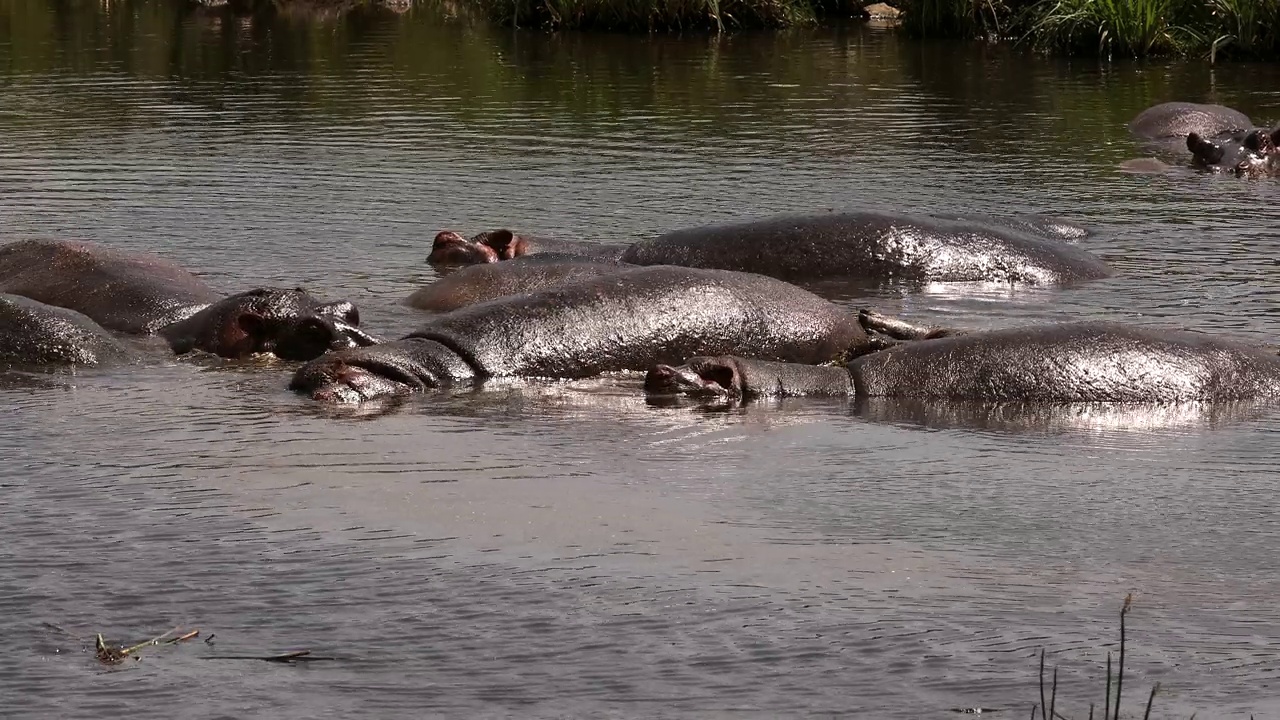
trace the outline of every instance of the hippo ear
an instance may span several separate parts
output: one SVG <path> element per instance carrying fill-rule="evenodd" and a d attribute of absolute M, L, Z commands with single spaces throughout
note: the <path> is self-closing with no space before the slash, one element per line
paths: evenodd
<path fill-rule="evenodd" d="M 517 238 L 512 231 L 505 229 L 499 229 L 485 234 L 483 244 L 487 245 L 495 251 L 501 259 L 506 260 L 513 259 L 517 254 Z"/>
<path fill-rule="evenodd" d="M 1252 130 L 1244 138 L 1243 145 L 1248 149 L 1256 153 L 1265 154 L 1272 152 L 1274 147 L 1270 133 L 1262 130 Z"/>
<path fill-rule="evenodd" d="M 744 390 L 744 382 L 733 359 L 728 357 L 717 357 L 715 358 L 693 358 L 688 361 L 689 367 L 705 381 L 713 382 L 718 385 L 731 395 L 740 395 Z"/>
<path fill-rule="evenodd" d="M 1222 159 L 1224 152 L 1222 148 L 1216 144 L 1202 138 L 1199 134 L 1192 132 L 1187 137 L 1187 148 L 1191 152 L 1199 159 L 1209 164 L 1213 164 L 1217 163 Z"/>
<path fill-rule="evenodd" d="M 264 318 L 258 313 L 245 311 L 241 313 L 236 319 L 236 324 L 238 328 L 251 338 L 258 339 L 262 338 L 266 332 L 266 324 Z"/>

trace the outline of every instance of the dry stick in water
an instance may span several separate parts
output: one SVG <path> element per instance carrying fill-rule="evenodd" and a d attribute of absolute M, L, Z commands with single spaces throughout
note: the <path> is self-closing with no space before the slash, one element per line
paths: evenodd
<path fill-rule="evenodd" d="M 1132 600 L 1132 593 L 1128 593 L 1126 597 L 1120 613 L 1120 638 L 1119 665 L 1117 674 L 1115 708 L 1114 720 L 1119 720 L 1122 686 L 1124 674 L 1125 640 L 1125 617 L 1130 609 Z"/>

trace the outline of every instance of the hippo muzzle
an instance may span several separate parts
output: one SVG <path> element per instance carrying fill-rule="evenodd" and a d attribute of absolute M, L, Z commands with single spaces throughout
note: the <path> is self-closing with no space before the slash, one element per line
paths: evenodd
<path fill-rule="evenodd" d="M 742 396 L 744 389 L 742 379 L 733 362 L 722 358 L 697 357 L 688 359 L 684 365 L 674 366 L 663 364 L 656 365 L 647 372 L 644 383 L 644 391 L 651 395 L 685 395 L 695 397 L 715 397 L 736 398 Z"/>

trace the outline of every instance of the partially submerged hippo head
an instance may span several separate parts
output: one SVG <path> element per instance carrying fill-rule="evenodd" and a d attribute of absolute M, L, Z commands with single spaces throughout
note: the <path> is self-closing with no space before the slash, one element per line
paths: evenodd
<path fill-rule="evenodd" d="M 1215 171 L 1233 174 L 1238 177 L 1280 177 L 1280 128 L 1269 130 L 1255 128 L 1251 130 L 1220 134 L 1210 140 L 1192 131 L 1187 137 L 1186 144 L 1197 165 Z"/>
<path fill-rule="evenodd" d="M 455 231 L 442 231 L 434 238 L 432 251 L 428 257 L 428 263 L 438 265 L 465 265 L 498 262 L 536 253 L 540 250 L 533 239 L 515 233 L 508 229 L 498 229 L 481 233 L 468 240 Z"/>
<path fill-rule="evenodd" d="M 244 358 L 251 355 L 269 353 L 285 360 L 311 360 L 329 351 L 376 344 L 376 339 L 358 329 L 359 319 L 358 310 L 348 300 L 324 303 L 302 290 L 256 289 L 227 297 L 209 306 L 187 319 L 160 330 L 177 353 L 201 350 L 229 358 Z"/>
<path fill-rule="evenodd" d="M 443 231 L 437 234 L 433 242 L 432 250 L 427 259 L 428 263 L 435 265 L 465 265 L 498 262 L 500 258 L 498 254 L 489 246 L 480 242 L 468 240 L 458 233 L 453 231 Z"/>
<path fill-rule="evenodd" d="M 685 395 L 693 397 L 714 397 L 741 398 L 744 388 L 744 382 L 735 358 L 727 357 L 696 357 L 688 359 L 683 365 L 673 366 L 659 363 L 647 371 L 644 383 L 645 392 L 652 395 Z"/>

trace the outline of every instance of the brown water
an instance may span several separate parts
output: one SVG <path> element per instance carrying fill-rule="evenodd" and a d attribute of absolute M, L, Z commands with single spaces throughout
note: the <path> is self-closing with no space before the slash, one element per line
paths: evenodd
<path fill-rule="evenodd" d="M 1063 668 L 1059 710 L 1078 718 L 1101 699 L 1105 650 L 1115 647 L 1120 599 L 1134 591 L 1125 692 L 1135 712 L 1153 682 L 1163 683 L 1157 708 L 1180 715 L 1272 717 L 1280 706 L 1275 670 L 1280 631 L 1275 408 L 1254 406 L 1153 410 L 919 407 L 808 401 L 762 404 L 723 413 L 646 406 L 635 377 L 425 395 L 383 414 L 329 413 L 286 391 L 288 367 L 168 360 L 52 381 L 7 380 L 0 392 L 0 634 L 9 653 L 0 673 L 4 717 L 432 717 L 952 717 L 951 708 L 986 707 L 1024 718 L 1035 700 L 1038 649 Z M 1085 245 L 1119 268 L 1119 277 L 1066 290 L 944 285 L 843 290 L 844 301 L 931 322 L 982 327 L 1079 317 L 1175 324 L 1265 341 L 1280 339 L 1277 184 L 1196 175 L 1132 176 L 1116 169 L 1138 153 L 1123 124 L 1147 104 L 1174 98 L 1227 102 L 1268 123 L 1280 116 L 1280 68 L 1274 65 L 1128 64 L 1052 61 L 979 45 L 922 44 L 866 28 L 707 38 L 552 35 L 468 27 L 425 10 L 326 22 L 242 20 L 182 11 L 178 2 L 104 3 L 0 0 L 0 238 L 80 237 L 170 256 L 229 291 L 272 282 L 355 300 L 372 331 L 396 337 L 420 318 L 397 302 L 435 275 L 422 261 L 436 230 L 510 227 L 553 235 L 615 241 L 728 218 L 828 207 L 1061 213 L 1100 229 Z M 217 638 L 156 650 L 119 669 L 103 669 L 84 648 L 95 631 L 127 644 L 182 624 Z M 338 659 L 294 666 L 207 657 L 301 649 Z"/>

